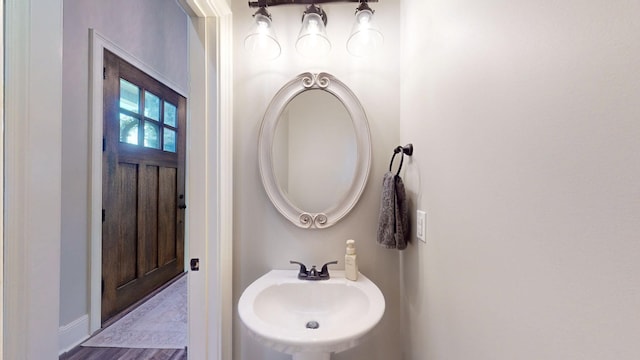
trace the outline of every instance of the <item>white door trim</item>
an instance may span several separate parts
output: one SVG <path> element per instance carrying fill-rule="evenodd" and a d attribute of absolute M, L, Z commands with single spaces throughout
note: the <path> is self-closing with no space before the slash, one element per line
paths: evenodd
<path fill-rule="evenodd" d="M 4 317 L 2 309 L 4 309 L 4 304 L 3 300 L 4 296 L 3 290 L 4 282 L 4 264 L 3 260 L 4 254 L 4 199 L 4 195 L 3 191 L 0 191 L 0 324 L 4 324 Z M 0 104 L 0 168 L 3 174 L 5 173 L 4 162 L 4 106 Z M 4 69 L 4 49 L 5 45 L 4 36 L 4 6 L 0 8 L 0 40 L 1 44 L 0 49 L 0 69 Z M 0 70 L 0 99 L 4 99 L 4 72 Z M 4 339 L 3 326 L 0 326 L 0 357 L 2 357 Z M 4 189 L 4 176 L 0 176 L 0 189 Z"/>
<path fill-rule="evenodd" d="M 233 168 L 232 80 L 233 76 L 232 59 L 233 48 L 232 37 L 232 15 L 227 0 L 179 0 L 180 4 L 192 17 L 189 39 L 190 73 L 190 99 L 188 110 L 190 121 L 189 143 L 191 148 L 186 167 L 191 170 L 188 182 L 189 191 L 198 195 L 191 198 L 187 229 L 192 240 L 189 247 L 190 257 L 199 257 L 201 266 L 200 271 L 191 273 L 189 287 L 205 289 L 201 297 L 193 297 L 190 290 L 189 309 L 189 359 L 232 360 L 232 323 L 233 319 L 232 288 Z M 205 148 L 204 152 L 193 150 Z M 196 242 L 195 238 L 204 240 Z"/>
<path fill-rule="evenodd" d="M 47 359 L 56 356 L 58 345 L 60 273 L 62 108 L 62 0 L 4 0 L 5 48 L 10 50 L 5 57 L 5 73 L 12 76 L 5 78 L 4 159 L 4 255 L 3 359 Z"/>
<path fill-rule="evenodd" d="M 4 315 L 2 309 L 4 309 L 4 294 L 3 290 L 4 284 L 4 209 L 4 190 L 0 192 L 0 357 L 2 357 L 4 340 Z M 4 7 L 3 5 L 0 9 L 0 44 L 3 50 L 0 56 L 0 69 L 3 69 L 0 73 L 0 99 L 4 99 Z M 4 104 L 0 108 L 0 168 L 4 174 Z M 0 176 L 0 189 L 4 189 L 4 175 Z"/>

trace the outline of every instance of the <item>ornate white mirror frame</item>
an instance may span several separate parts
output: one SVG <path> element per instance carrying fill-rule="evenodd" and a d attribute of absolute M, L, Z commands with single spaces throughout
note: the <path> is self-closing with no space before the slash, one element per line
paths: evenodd
<path fill-rule="evenodd" d="M 265 113 L 259 134 L 258 151 L 259 167 L 262 180 L 266 193 L 277 210 L 290 221 L 297 226 L 303 228 L 325 228 L 333 225 L 350 212 L 360 198 L 366 184 L 371 164 L 371 137 L 367 118 L 364 109 L 355 95 L 346 85 L 330 74 L 322 72 L 315 74 L 306 72 L 299 75 L 283 86 L 273 98 Z M 300 209 L 292 203 L 278 184 L 274 170 L 273 143 L 277 125 L 283 111 L 290 102 L 301 92 L 316 89 L 327 91 L 341 101 L 347 110 L 353 123 L 355 131 L 357 150 L 354 175 L 351 184 L 343 197 L 335 204 L 329 208 L 317 213 Z M 330 191 L 330 189 L 310 189 L 310 191 Z"/>

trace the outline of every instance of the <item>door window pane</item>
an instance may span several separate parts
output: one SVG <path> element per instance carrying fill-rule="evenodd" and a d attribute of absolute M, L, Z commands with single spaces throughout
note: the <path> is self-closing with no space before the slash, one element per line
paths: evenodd
<path fill-rule="evenodd" d="M 145 121 L 144 130 L 144 146 L 146 147 L 158 149 L 160 148 L 160 144 L 159 127 L 158 125 L 154 123 L 149 121 Z"/>
<path fill-rule="evenodd" d="M 176 106 L 170 103 L 165 101 L 164 104 L 164 122 L 165 124 L 173 127 L 177 127 L 176 122 Z"/>
<path fill-rule="evenodd" d="M 169 129 L 165 127 L 164 130 L 164 134 L 163 138 L 164 142 L 163 149 L 165 151 L 172 152 L 176 152 L 176 132 L 173 130 Z"/>
<path fill-rule="evenodd" d="M 152 119 L 158 121 L 160 120 L 159 115 L 160 117 L 160 98 L 149 92 L 145 91 L 145 101 L 144 108 L 145 106 L 144 112 L 144 116 Z"/>
<path fill-rule="evenodd" d="M 120 113 L 120 142 L 122 142 L 137 145 L 138 143 L 138 128 L 139 126 L 138 119 L 128 115 Z"/>
<path fill-rule="evenodd" d="M 139 113 L 139 101 L 140 89 L 135 85 L 123 79 L 120 79 L 120 108 Z"/>

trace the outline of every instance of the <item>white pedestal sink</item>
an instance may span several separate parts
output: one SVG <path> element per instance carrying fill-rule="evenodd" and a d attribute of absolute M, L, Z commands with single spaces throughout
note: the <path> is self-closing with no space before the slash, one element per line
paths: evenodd
<path fill-rule="evenodd" d="M 363 336 L 367 333 L 380 321 L 385 309 L 385 300 L 379 288 L 361 273 L 356 281 L 345 280 L 344 271 L 331 270 L 331 279 L 314 281 L 298 279 L 296 270 L 271 270 L 248 286 L 241 296 L 238 305 L 239 316 L 250 334 L 263 344 L 278 351 L 291 354 L 294 360 L 330 360 L 331 354 L 343 351 L 358 345 Z"/>

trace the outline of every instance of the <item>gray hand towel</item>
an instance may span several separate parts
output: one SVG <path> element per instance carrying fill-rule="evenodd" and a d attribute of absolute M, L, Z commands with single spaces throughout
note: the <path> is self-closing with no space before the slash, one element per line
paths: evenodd
<path fill-rule="evenodd" d="M 392 249 L 396 248 L 402 250 L 406 248 L 409 236 L 408 208 L 404 186 L 402 180 L 399 175 L 396 175 L 391 172 L 385 173 L 383 181 L 377 238 L 378 243 L 385 248 Z"/>

